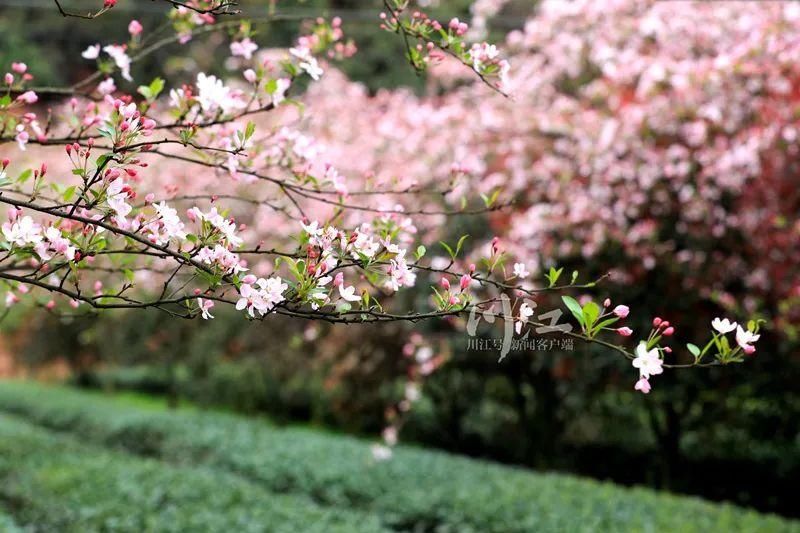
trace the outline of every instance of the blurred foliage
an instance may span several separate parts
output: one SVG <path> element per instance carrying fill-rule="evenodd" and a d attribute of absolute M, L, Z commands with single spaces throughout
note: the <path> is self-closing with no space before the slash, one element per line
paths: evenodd
<path fill-rule="evenodd" d="M 276 428 L 263 422 L 222 414 L 194 411 L 161 412 L 132 406 L 108 397 L 18 383 L 0 384 L 0 410 L 17 414 L 0 416 L 0 492 L 6 500 L 21 502 L 14 515 L 21 522 L 44 520 L 58 528 L 108 529 L 134 531 L 146 529 L 139 520 L 158 530 L 181 531 L 201 523 L 210 530 L 229 530 L 234 522 L 246 531 L 281 528 L 308 531 L 312 523 L 324 530 L 371 530 L 505 533 L 536 531 L 792 531 L 797 524 L 739 509 L 638 489 L 629 489 L 552 474 L 541 474 L 400 446 L 391 461 L 376 463 L 369 459 L 369 442 L 298 428 Z M 154 458 L 148 461 L 99 448 L 111 447 Z M 51 434 L 29 423 L 60 431 Z M 122 517 L 123 522 L 112 522 L 112 516 Z"/>

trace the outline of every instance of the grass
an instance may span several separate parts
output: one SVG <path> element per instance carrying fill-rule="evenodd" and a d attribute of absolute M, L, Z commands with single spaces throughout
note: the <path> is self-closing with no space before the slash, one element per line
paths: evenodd
<path fill-rule="evenodd" d="M 52 516 L 60 530 L 71 530 L 171 531 L 172 524 L 183 524 L 181 531 L 205 531 L 190 519 L 199 512 L 223 530 L 249 531 L 240 524 L 251 524 L 255 531 L 312 530 L 318 523 L 329 529 L 452 532 L 605 531 L 800 531 L 798 523 L 732 506 L 560 475 L 539 473 L 400 445 L 393 460 L 376 464 L 369 455 L 370 442 L 303 428 L 280 428 L 263 421 L 222 413 L 185 409 L 169 412 L 154 403 L 134 396 L 118 398 L 18 382 L 0 383 L 0 410 L 8 414 L 0 420 L 0 454 L 3 458 L 0 499 L 18 524 L 38 523 Z M 146 493 L 167 494 L 174 507 L 191 509 L 183 514 L 171 514 L 155 504 L 163 500 L 129 497 L 129 478 Z M 83 514 L 50 511 L 66 508 L 100 508 L 98 522 L 81 522 Z M 283 497 L 293 511 L 281 516 L 269 500 Z M 69 484 L 52 486 L 51 477 L 65 476 Z M 214 501 L 218 493 L 234 494 L 233 500 Z M 129 520 L 139 516 L 150 529 Z M 119 528 L 108 528 L 109 520 L 119 520 Z M 23 482 L 13 484 L 16 468 Z M 67 486 L 87 487 L 73 493 Z"/>

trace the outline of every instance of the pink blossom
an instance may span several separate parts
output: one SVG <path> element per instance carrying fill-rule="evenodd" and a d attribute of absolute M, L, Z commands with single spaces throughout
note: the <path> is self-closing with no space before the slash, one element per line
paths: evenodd
<path fill-rule="evenodd" d="M 258 49 L 258 45 L 249 38 L 246 38 L 240 41 L 235 41 L 230 44 L 230 48 L 232 56 L 240 56 L 246 59 L 251 59 L 254 52 Z"/>
<path fill-rule="evenodd" d="M 138 36 L 143 31 L 143 27 L 139 21 L 134 19 L 129 22 L 128 29 L 129 33 L 133 36 Z"/>
<path fill-rule="evenodd" d="M 645 394 L 648 394 L 651 390 L 651 386 L 647 378 L 641 377 L 636 383 L 634 387 L 635 390 L 640 391 Z"/>
<path fill-rule="evenodd" d="M 38 98 L 37 94 L 33 91 L 29 90 L 21 94 L 17 97 L 17 100 L 23 102 L 27 104 L 32 104 L 37 102 Z"/>
<path fill-rule="evenodd" d="M 200 308 L 202 318 L 205 320 L 212 319 L 215 317 L 210 314 L 210 309 L 214 307 L 215 303 L 214 301 L 209 299 L 205 299 L 198 297 L 197 299 L 199 310 Z"/>
<path fill-rule="evenodd" d="M 113 93 L 116 90 L 116 86 L 114 82 L 113 78 L 110 77 L 105 79 L 105 80 L 98 84 L 97 88 L 98 94 L 105 95 Z"/>
<path fill-rule="evenodd" d="M 628 306 L 622 305 L 617 305 L 613 310 L 613 314 L 620 318 L 625 318 L 628 316 L 629 312 L 630 311 Z"/>
<path fill-rule="evenodd" d="M 632 328 L 626 327 L 621 327 L 616 329 L 617 333 L 625 337 L 631 336 L 633 332 Z"/>
<path fill-rule="evenodd" d="M 83 58 L 88 59 L 97 59 L 100 53 L 101 47 L 98 43 L 97 45 L 92 45 L 86 48 L 81 54 Z"/>

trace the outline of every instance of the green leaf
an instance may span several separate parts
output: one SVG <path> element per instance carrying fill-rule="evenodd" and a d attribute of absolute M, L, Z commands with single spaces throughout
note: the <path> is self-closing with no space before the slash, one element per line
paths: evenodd
<path fill-rule="evenodd" d="M 456 252 L 455 251 L 456 256 L 459 254 L 465 241 L 469 236 L 470 235 L 463 235 L 458 241 L 457 243 Z"/>
<path fill-rule="evenodd" d="M 27 169 L 21 173 L 17 179 L 17 181 L 21 184 L 28 180 L 32 175 L 32 171 L 31 169 Z"/>
<path fill-rule="evenodd" d="M 76 190 L 76 186 L 73 185 L 65 189 L 62 194 L 62 199 L 66 202 L 70 202 Z"/>
<path fill-rule="evenodd" d="M 593 330 L 599 331 L 603 328 L 607 327 L 612 324 L 616 323 L 619 319 L 618 317 L 615 317 L 604 320 L 596 325 Z"/>
<path fill-rule="evenodd" d="M 446 250 L 452 259 L 455 259 L 456 255 L 452 248 L 446 243 L 444 241 L 440 241 L 440 245 Z"/>
<path fill-rule="evenodd" d="M 546 277 L 549 282 L 549 288 L 555 286 L 563 271 L 563 267 L 557 270 L 551 266 L 549 271 Z"/>
<path fill-rule="evenodd" d="M 591 301 L 583 306 L 582 313 L 584 318 L 584 322 L 587 330 L 591 330 L 594 325 L 598 319 L 600 314 L 600 308 L 595 302 L 591 302 Z"/>
<path fill-rule="evenodd" d="M 571 284 L 573 284 L 575 283 L 577 279 L 579 274 L 578 271 L 573 271 L 572 274 L 571 280 Z"/>
<path fill-rule="evenodd" d="M 562 300 L 567 307 L 573 315 L 579 322 L 582 326 L 584 324 L 584 320 L 583 311 L 579 303 L 573 298 L 569 296 L 562 296 Z"/>
<path fill-rule="evenodd" d="M 255 131 L 255 124 L 252 122 L 248 122 L 245 131 L 245 140 L 249 140 L 253 135 Z"/>
<path fill-rule="evenodd" d="M 425 255 L 426 251 L 427 251 L 425 246 L 421 245 L 417 247 L 415 254 L 416 259 L 419 260 Z"/>
<path fill-rule="evenodd" d="M 162 91 L 164 87 L 165 83 L 163 79 L 158 77 L 151 82 L 149 86 L 141 86 L 137 88 L 137 92 L 144 96 L 148 102 L 151 102 L 157 98 Z"/>
<path fill-rule="evenodd" d="M 686 344 L 688 350 L 694 357 L 698 357 L 700 355 L 701 351 L 699 347 L 691 343 L 687 343 L 687 346 Z"/>

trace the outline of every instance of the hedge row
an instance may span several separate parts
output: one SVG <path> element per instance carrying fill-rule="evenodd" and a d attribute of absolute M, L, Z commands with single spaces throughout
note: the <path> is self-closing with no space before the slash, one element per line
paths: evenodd
<path fill-rule="evenodd" d="M 800 524 L 727 505 L 712 504 L 693 498 L 672 496 L 643 489 L 632 489 L 560 475 L 544 474 L 400 446 L 393 460 L 377 464 L 369 458 L 369 442 L 298 428 L 276 428 L 264 422 L 225 414 L 190 411 L 164 412 L 147 409 L 97 395 L 20 383 L 0 384 L 0 409 L 16 413 L 44 426 L 80 434 L 82 439 L 140 454 L 154 455 L 172 464 L 199 464 L 241 476 L 267 490 L 307 495 L 320 504 L 362 509 L 377 514 L 385 525 L 394 529 L 444 532 L 613 531 L 800 531 Z"/>
<path fill-rule="evenodd" d="M 208 469 L 167 466 L 157 461 L 83 445 L 71 437 L 51 433 L 9 415 L 0 415 L 0 499 L 19 524 L 30 524 L 34 531 L 82 532 L 97 531 L 144 532 L 205 532 L 234 531 L 240 532 L 309 531 L 374 532 L 383 530 L 376 518 L 365 514 L 319 507 L 305 497 L 276 495 L 233 475 Z M 0 531 L 14 531 L 8 527 L 0 519 Z"/>

